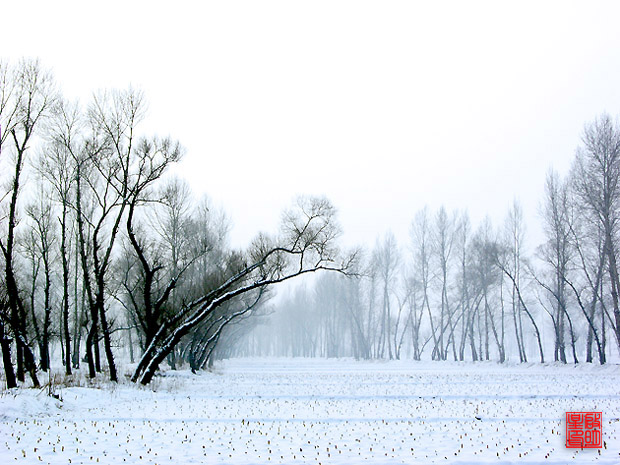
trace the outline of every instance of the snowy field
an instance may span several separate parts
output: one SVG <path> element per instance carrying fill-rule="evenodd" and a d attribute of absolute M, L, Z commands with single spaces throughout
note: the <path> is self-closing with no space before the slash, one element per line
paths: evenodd
<path fill-rule="evenodd" d="M 46 390 L 26 389 L 0 392 L 0 464 L 21 463 L 189 464 L 202 463 L 262 464 L 275 463 L 348 464 L 367 463 L 589 463 L 620 464 L 620 366 L 499 365 L 494 363 L 365 362 L 292 359 L 243 359 L 220 363 L 212 373 L 166 372 L 149 388 L 139 388 L 126 382 L 114 387 L 106 383 L 95 388 L 78 387 L 55 389 L 62 401 L 49 397 Z M 565 449 L 565 411 L 603 411 L 603 449 Z"/>

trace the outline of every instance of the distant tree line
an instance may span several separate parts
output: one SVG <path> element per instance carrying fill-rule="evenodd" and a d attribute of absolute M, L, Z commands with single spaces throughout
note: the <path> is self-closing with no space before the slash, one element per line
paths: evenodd
<path fill-rule="evenodd" d="M 0 207 L 0 265 L 0 341 L 6 386 L 12 388 L 30 378 L 32 385 L 39 386 L 38 372 L 50 370 L 54 346 L 67 376 L 77 369 L 87 370 L 89 378 L 106 375 L 111 381 L 118 381 L 115 353 L 126 347 L 135 366 L 132 381 L 148 384 L 164 360 L 174 367 L 180 360 L 196 370 L 208 365 L 225 334 L 235 335 L 227 329 L 261 310 L 273 284 L 319 270 L 347 271 L 355 257 L 341 258 L 335 244 L 339 231 L 333 206 L 324 198 L 301 197 L 284 215 L 278 235 L 259 234 L 245 250 L 234 250 L 227 243 L 228 222 L 225 215 L 203 200 L 196 200 L 185 182 L 165 174 L 170 166 L 180 160 L 184 151 L 177 141 L 142 135 L 139 126 L 145 115 L 145 96 L 134 89 L 97 92 L 85 107 L 63 98 L 50 72 L 34 59 L 13 64 L 0 61 L 0 161 L 4 178 Z"/>
<path fill-rule="evenodd" d="M 510 358 L 520 361 L 597 362 L 604 365 L 609 349 L 620 349 L 620 328 L 618 258 L 620 247 L 620 127 L 607 114 L 586 125 L 569 174 L 563 179 L 554 171 L 548 172 L 540 217 L 544 227 L 545 241 L 529 255 L 524 248 L 525 226 L 520 205 L 516 201 L 511 207 L 502 226 L 496 228 L 487 217 L 474 229 L 466 212 L 448 212 L 444 207 L 433 213 L 427 207 L 416 213 L 411 224 L 410 243 L 400 246 L 390 232 L 362 255 L 354 276 L 323 275 L 311 286 L 297 289 L 290 298 L 280 303 L 273 316 L 246 321 L 247 334 L 224 355 L 274 355 L 398 359 L 404 356 L 419 360 L 423 355 L 434 360 L 495 360 L 503 362 Z"/>

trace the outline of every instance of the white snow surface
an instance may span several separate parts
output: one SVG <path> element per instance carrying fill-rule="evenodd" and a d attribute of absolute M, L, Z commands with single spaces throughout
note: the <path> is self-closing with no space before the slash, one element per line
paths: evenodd
<path fill-rule="evenodd" d="M 155 378 L 153 386 L 144 389 L 125 380 L 117 385 L 102 382 L 90 387 L 54 388 L 60 400 L 48 396 L 48 389 L 18 389 L 0 392 L 0 464 L 23 463 L 186 464 L 201 463 L 268 464 L 450 463 L 457 464 L 492 463 L 583 463 L 620 464 L 620 365 L 511 364 L 395 361 L 391 362 L 360 362 L 349 360 L 285 359 L 238 359 L 218 363 L 213 371 L 194 375 L 187 371 L 168 371 Z M 603 449 L 566 449 L 564 416 L 566 411 L 603 411 Z"/>

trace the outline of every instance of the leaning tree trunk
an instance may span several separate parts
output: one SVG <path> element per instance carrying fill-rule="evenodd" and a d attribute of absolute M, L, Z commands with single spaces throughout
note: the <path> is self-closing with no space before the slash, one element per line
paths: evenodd
<path fill-rule="evenodd" d="M 520 304 L 530 320 L 535 330 L 539 351 L 541 363 L 544 363 L 544 353 L 542 345 L 541 336 L 537 325 L 534 319 L 526 305 L 522 297 L 519 287 L 516 282 L 515 279 L 509 271 L 502 267 L 502 269 L 509 278 L 513 283 L 514 287 L 513 289 L 516 290 L 517 297 Z"/>

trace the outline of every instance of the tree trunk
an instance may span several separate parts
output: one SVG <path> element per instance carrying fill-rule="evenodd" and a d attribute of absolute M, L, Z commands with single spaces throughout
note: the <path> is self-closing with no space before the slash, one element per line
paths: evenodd
<path fill-rule="evenodd" d="M 5 331 L 5 326 L 0 319 L 0 343 L 2 350 L 3 363 L 5 374 L 7 386 L 8 390 L 9 389 L 17 387 L 17 382 L 13 365 L 11 357 L 11 341 Z"/>
<path fill-rule="evenodd" d="M 91 325 L 89 331 L 87 335 L 86 344 L 86 355 L 88 366 L 89 374 L 89 378 L 95 378 L 97 370 L 96 370 L 93 350 L 95 345 L 97 344 L 98 333 L 97 328 L 97 322 L 92 320 L 92 312 L 91 314 Z"/>
<path fill-rule="evenodd" d="M 611 233 L 611 227 L 606 227 L 606 247 L 609 264 L 609 272 L 611 284 L 611 293 L 613 305 L 613 310 L 615 321 L 615 326 L 614 330 L 616 334 L 616 342 L 617 340 L 619 351 L 620 349 L 620 313 L 618 292 L 620 285 L 617 264 L 615 252 L 613 244 L 613 239 Z"/>
<path fill-rule="evenodd" d="M 50 363 L 49 348 L 50 329 L 51 321 L 50 288 L 51 290 L 51 273 L 47 254 L 49 253 L 45 247 L 42 251 L 44 255 L 43 259 L 44 263 L 45 278 L 44 295 L 44 318 L 41 343 L 42 348 L 41 359 L 41 369 L 44 371 L 48 371 Z"/>
<path fill-rule="evenodd" d="M 99 306 L 101 326 L 103 335 L 104 345 L 104 349 L 106 356 L 107 361 L 110 374 L 110 380 L 114 382 L 118 381 L 117 371 L 112 350 L 111 343 L 111 339 L 110 330 L 105 313 L 105 307 L 102 301 Z"/>
<path fill-rule="evenodd" d="M 525 362 L 526 360 L 523 347 L 521 342 L 518 323 L 517 314 L 517 310 L 518 306 L 516 296 L 516 285 L 513 284 L 512 301 L 512 306 L 513 322 L 514 324 L 516 341 L 518 348 L 520 360 L 521 363 Z"/>
<path fill-rule="evenodd" d="M 69 264 L 67 256 L 66 239 L 67 233 L 66 228 L 67 204 L 66 199 L 63 203 L 63 207 L 61 223 L 61 253 L 63 273 L 62 274 L 63 289 L 62 312 L 62 320 L 64 336 L 65 372 L 67 376 L 72 374 L 71 361 L 71 337 L 69 327 Z"/>

